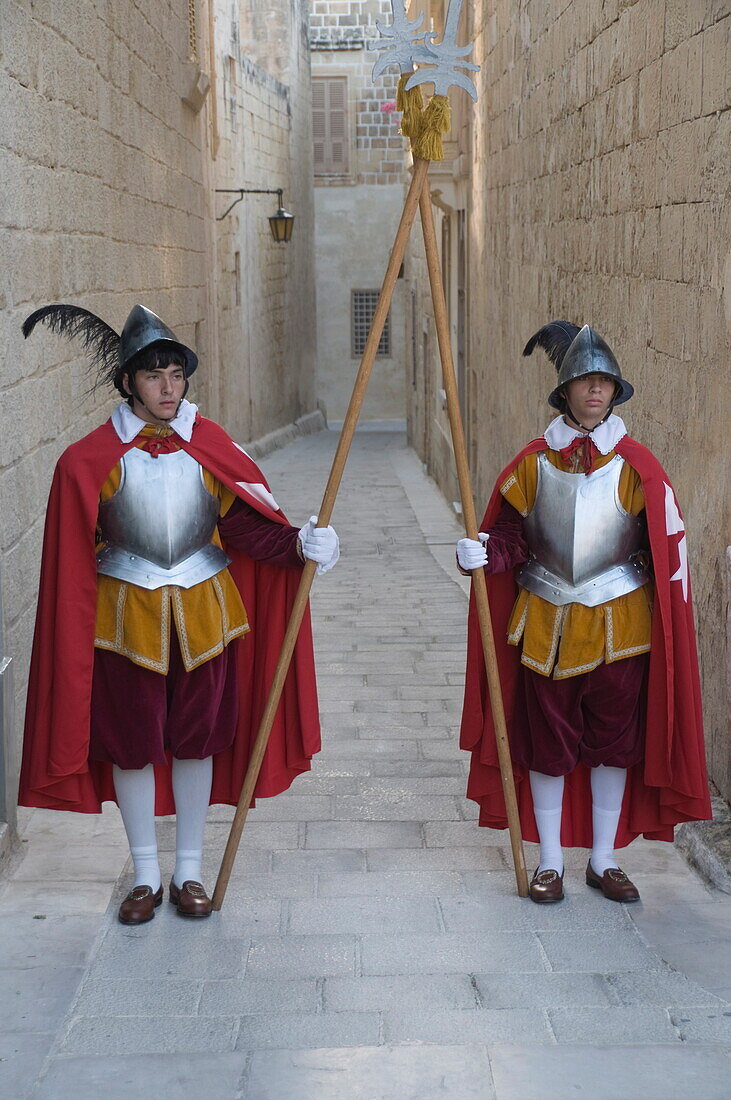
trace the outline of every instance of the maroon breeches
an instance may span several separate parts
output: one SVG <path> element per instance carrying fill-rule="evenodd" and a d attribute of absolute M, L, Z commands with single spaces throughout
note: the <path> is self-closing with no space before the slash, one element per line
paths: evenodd
<path fill-rule="evenodd" d="M 566 775 L 580 762 L 592 768 L 602 765 L 628 769 L 643 758 L 649 653 L 607 664 L 603 663 L 590 672 L 560 680 L 544 677 L 521 665 L 514 712 L 510 730 L 511 754 L 514 762 L 528 769 L 552 776 Z"/>
<path fill-rule="evenodd" d="M 231 641 L 222 653 L 189 672 L 184 669 L 176 632 L 171 629 L 169 670 L 166 676 L 141 667 L 121 655 L 99 648 L 95 649 L 91 710 L 91 730 L 89 759 L 111 762 L 124 769 L 141 769 L 148 764 L 165 765 L 167 749 L 178 759 L 202 759 L 227 749 L 233 741 L 237 724 L 238 708 L 236 669 L 236 647 L 241 639 Z"/>

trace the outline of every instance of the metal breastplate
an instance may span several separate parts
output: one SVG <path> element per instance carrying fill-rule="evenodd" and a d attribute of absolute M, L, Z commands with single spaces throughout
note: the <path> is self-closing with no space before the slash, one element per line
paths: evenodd
<path fill-rule="evenodd" d="M 105 545 L 97 555 L 97 568 L 100 573 L 152 590 L 170 584 L 188 588 L 215 575 L 227 566 L 230 560 L 221 548 L 211 542 L 219 513 L 219 501 L 206 490 L 201 466 L 183 450 L 154 457 L 146 451 L 134 447 L 121 458 L 121 479 L 118 491 L 99 507 L 99 524 Z"/>
<path fill-rule="evenodd" d="M 619 499 L 619 481 L 624 461 L 619 455 L 589 476 L 569 473 L 556 469 L 542 452 L 538 457 L 538 479 L 535 504 L 523 524 L 531 557 L 517 575 L 517 584 L 557 606 L 575 602 L 592 607 L 635 590 L 648 582 L 649 576 L 644 565 L 637 556 L 646 544 L 645 520 L 624 512 Z"/>

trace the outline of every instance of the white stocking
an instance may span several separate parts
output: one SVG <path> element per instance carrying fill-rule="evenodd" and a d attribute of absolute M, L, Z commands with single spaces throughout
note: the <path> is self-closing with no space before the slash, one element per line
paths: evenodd
<path fill-rule="evenodd" d="M 563 776 L 556 777 L 529 771 L 534 810 L 540 841 L 540 856 L 539 871 L 551 869 L 556 870 L 559 874 L 563 873 L 564 864 L 560 838 L 564 780 Z"/>
<path fill-rule="evenodd" d="M 117 799 L 134 863 L 134 885 L 149 885 L 155 893 L 162 884 L 158 860 L 154 813 L 155 791 L 154 769 L 151 764 L 140 770 L 125 770 L 113 765 L 113 780 Z"/>
<path fill-rule="evenodd" d="M 591 864 L 595 872 L 601 877 L 608 868 L 616 868 L 618 865 L 614 857 L 614 846 L 626 781 L 626 769 L 602 766 L 591 769 L 593 840 L 591 856 Z"/>
<path fill-rule="evenodd" d="M 201 866 L 204 831 L 212 784 L 212 756 L 204 759 L 172 759 L 172 781 L 176 812 L 176 862 L 173 878 L 176 885 L 181 889 L 185 881 L 201 882 Z"/>

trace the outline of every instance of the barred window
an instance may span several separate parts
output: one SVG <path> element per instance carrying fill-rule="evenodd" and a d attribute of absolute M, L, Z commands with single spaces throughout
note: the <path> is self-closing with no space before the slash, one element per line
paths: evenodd
<path fill-rule="evenodd" d="M 351 332 L 352 354 L 353 358 L 360 358 L 363 353 L 371 326 L 379 297 L 379 290 L 351 290 Z M 391 357 L 391 312 L 389 308 L 383 331 L 377 349 L 377 357 Z"/>

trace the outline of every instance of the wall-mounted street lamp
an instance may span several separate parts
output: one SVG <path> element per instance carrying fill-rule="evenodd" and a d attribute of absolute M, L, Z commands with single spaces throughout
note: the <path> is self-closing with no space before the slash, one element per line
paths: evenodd
<path fill-rule="evenodd" d="M 286 212 L 283 206 L 283 189 L 250 189 L 240 188 L 238 189 L 216 189 L 216 193 L 238 194 L 238 198 L 234 200 L 224 213 L 215 220 L 222 220 L 228 215 L 235 205 L 242 200 L 245 194 L 276 194 L 278 198 L 278 211 L 268 219 L 273 239 L 276 243 L 289 242 L 291 238 L 294 219 L 294 215 Z"/>

